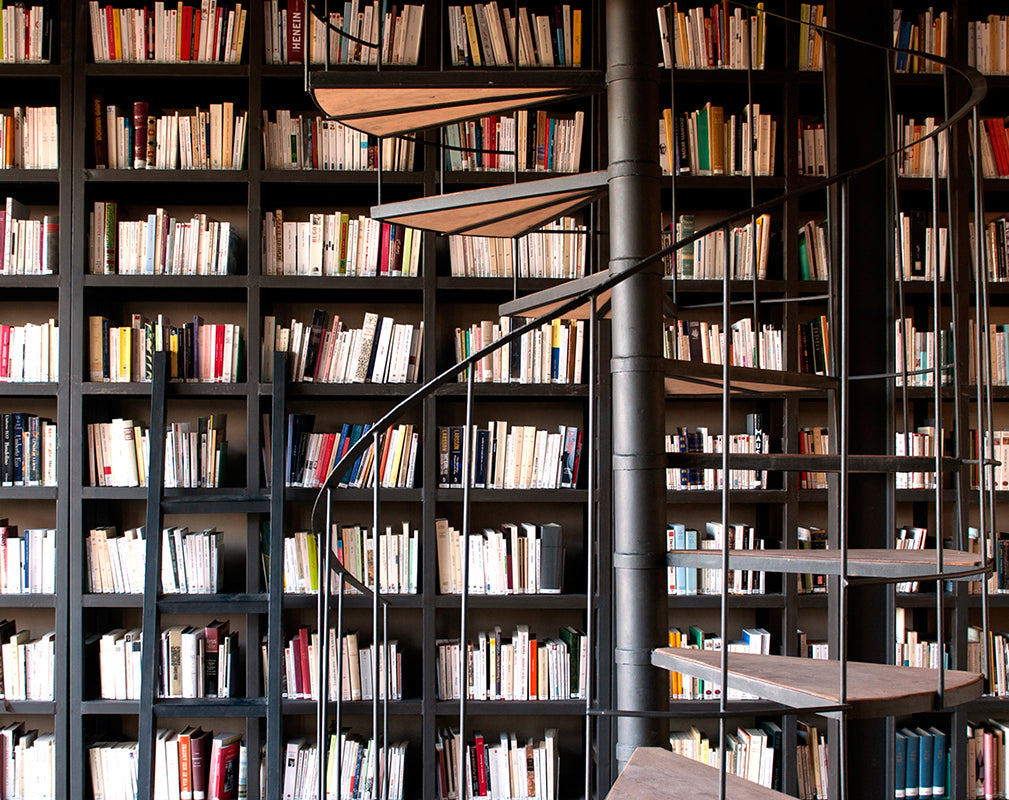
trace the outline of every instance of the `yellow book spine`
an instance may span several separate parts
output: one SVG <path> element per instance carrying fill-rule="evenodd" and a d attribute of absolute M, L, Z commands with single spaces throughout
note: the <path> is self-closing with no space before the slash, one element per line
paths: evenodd
<path fill-rule="evenodd" d="M 572 14 L 572 66 L 577 67 L 582 67 L 582 13 L 581 9 L 573 9 Z"/>
<path fill-rule="evenodd" d="M 129 382 L 132 380 L 131 372 L 132 360 L 132 328 L 128 327 L 120 327 L 119 336 L 119 360 L 118 369 L 120 381 Z"/>
<path fill-rule="evenodd" d="M 113 9 L 113 28 L 114 38 L 115 60 L 122 60 L 123 56 L 123 50 L 121 34 L 121 21 L 120 14 L 118 9 Z"/>

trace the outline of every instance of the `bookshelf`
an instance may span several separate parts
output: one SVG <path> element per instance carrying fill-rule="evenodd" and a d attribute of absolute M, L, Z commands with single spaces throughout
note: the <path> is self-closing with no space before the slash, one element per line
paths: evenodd
<path fill-rule="evenodd" d="M 59 168 L 0 170 L 2 189 L 38 214 L 60 211 L 59 270 L 54 276 L 0 275 L 0 322 L 55 318 L 60 326 L 60 382 L 43 385 L 0 383 L 0 412 L 43 409 L 66 437 L 57 452 L 57 487 L 0 487 L 0 510 L 14 523 L 57 528 L 57 592 L 51 597 L 0 596 L 0 606 L 35 632 L 55 628 L 57 681 L 53 703 L 17 702 L 3 715 L 55 733 L 57 796 L 91 797 L 87 747 L 102 736 L 136 740 L 142 722 L 135 702 L 100 699 L 85 645 L 90 635 L 142 623 L 143 596 L 90 593 L 85 584 L 85 539 L 93 525 L 142 526 L 147 493 L 143 488 L 91 486 L 85 425 L 122 416 L 148 423 L 152 384 L 89 381 L 88 316 L 105 315 L 126 326 L 130 314 L 166 314 L 179 325 L 197 313 L 210 323 L 241 324 L 245 341 L 245 375 L 234 383 L 168 383 L 169 420 L 189 420 L 222 410 L 229 415 L 231 452 L 225 485 L 215 490 L 169 490 L 165 507 L 174 524 L 199 525 L 208 498 L 224 507 L 225 592 L 215 596 L 162 598 L 160 611 L 174 621 L 226 615 L 240 632 L 242 698 L 202 703 L 174 701 L 163 710 L 178 722 L 242 731 L 252 757 L 268 738 L 312 737 L 312 704 L 304 699 L 276 701 L 280 684 L 265 693 L 258 645 L 265 634 L 277 643 L 312 625 L 312 595 L 268 596 L 259 556 L 259 521 L 266 508 L 247 514 L 240 503 L 264 495 L 261 415 L 270 409 L 274 383 L 263 380 L 258 349 L 265 318 L 308 320 L 314 307 L 345 316 L 355 328 L 370 310 L 424 326 L 420 375 L 427 380 L 453 363 L 453 330 L 498 316 L 498 304 L 557 283 L 558 279 L 454 277 L 445 240 L 424 234 L 417 277 L 319 277 L 265 274 L 260 246 L 266 214 L 280 209 L 300 223 L 316 210 L 363 213 L 374 203 L 405 202 L 447 190 L 503 186 L 512 180 L 510 173 L 441 171 L 432 147 L 438 133 L 421 134 L 412 168 L 376 176 L 373 170 L 288 170 L 266 167 L 262 146 L 263 112 L 316 113 L 303 89 L 302 68 L 266 57 L 263 13 L 252 3 L 238 63 L 94 63 L 87 2 L 64 0 L 59 6 L 52 64 L 0 64 L 6 105 L 53 105 L 59 116 Z M 436 640 L 457 635 L 458 596 L 439 594 L 434 530 L 441 517 L 460 525 L 463 491 L 438 486 L 437 426 L 463 424 L 466 387 L 448 384 L 424 400 L 408 421 L 422 429 L 415 487 L 384 490 L 383 526 L 408 521 L 422 538 L 419 594 L 391 596 L 391 618 L 412 676 L 391 708 L 393 737 L 407 739 L 407 797 L 436 797 L 435 742 L 458 713 L 458 702 L 437 699 Z M 249 116 L 243 164 L 239 170 L 97 170 L 92 145 L 92 98 L 99 94 L 127 117 L 134 101 L 147 100 L 158 113 L 229 101 Z M 579 489 L 473 489 L 473 526 L 492 527 L 508 521 L 560 521 L 569 550 L 565 589 L 561 595 L 473 596 L 467 633 L 535 622 L 538 634 L 551 637 L 559 625 L 586 625 L 585 532 L 591 501 L 598 519 L 609 520 L 615 509 L 606 482 L 591 499 Z M 439 80 L 442 65 L 460 82 L 494 79 L 507 86 L 562 92 L 561 112 L 585 111 L 581 171 L 602 166 L 601 103 L 590 95 L 603 85 L 602 13 L 597 3 L 582 9 L 584 54 L 582 68 L 495 70 L 451 66 L 440 4 L 427 4 L 417 66 L 396 66 L 380 73 L 344 64 L 326 76 L 336 97 L 376 85 L 411 89 Z M 106 275 L 88 271 L 88 220 L 96 202 L 118 202 L 121 220 L 140 220 L 159 207 L 184 219 L 203 212 L 236 228 L 243 245 L 236 274 L 212 276 Z M 793 133 L 801 121 L 823 121 L 836 75 L 801 69 L 798 47 L 779 30 L 768 32 L 767 63 L 752 75 L 756 97 L 776 122 L 776 168 L 753 182 L 758 201 L 805 182 Z M 798 327 L 808 316 L 827 312 L 828 300 L 771 305 L 766 319 L 782 330 L 786 373 L 734 367 L 733 382 L 762 394 L 739 402 L 762 416 L 770 434 L 792 453 L 805 426 L 822 425 L 830 412 L 827 385 L 788 384 L 799 365 Z M 586 425 L 590 390 L 582 383 L 568 384 L 477 384 L 477 422 Z M 791 300 L 829 294 L 828 281 L 802 280 L 798 229 L 828 217 L 830 201 L 822 197 L 791 199 L 771 215 L 776 238 L 767 279 L 755 285 L 760 299 Z M 471 701 L 468 709 L 485 733 L 514 729 L 541 737 L 546 714 L 562 729 L 562 769 L 569 785 L 581 787 L 576 765 L 583 742 L 584 706 L 578 701 Z M 796 526 L 819 523 L 832 490 L 801 488 L 794 472 L 768 488 L 734 492 L 734 508 L 778 547 L 796 547 Z M 777 653 L 796 655 L 798 628 L 824 628 L 828 599 L 799 592 L 788 575 L 760 594 L 733 597 L 733 620 L 770 628 Z M 320 432 L 345 421 L 364 423 L 410 393 L 416 384 L 301 383 L 287 386 L 288 410 L 318 415 Z M 672 198 L 663 200 L 662 224 L 692 213 L 701 224 L 750 205 L 748 177 L 677 175 Z M 745 101 L 740 70 L 679 69 L 662 72 L 660 106 L 695 111 L 710 100 L 738 113 Z M 691 381 L 704 376 L 705 365 L 672 363 L 666 384 L 681 397 L 668 412 L 672 426 L 682 413 L 714 428 L 717 404 Z M 603 523 L 597 543 L 596 623 L 600 653 L 612 652 L 610 529 Z M 954 667 L 967 666 L 966 627 L 979 619 L 979 600 L 958 585 L 948 598 Z M 717 515 L 717 491 L 666 492 L 667 521 L 703 523 Z M 954 786 L 960 786 L 967 751 L 952 730 L 965 730 L 968 715 L 1002 716 L 1005 698 L 986 698 L 948 715 Z M 942 111 L 922 90 L 941 89 L 941 75 L 896 76 L 901 113 L 920 118 Z M 879 490 L 888 520 L 926 525 L 928 489 Z M 971 208 L 964 129 L 952 135 L 954 189 L 949 228 Z M 668 598 L 670 624 L 713 621 L 716 597 L 699 595 Z M 683 306 L 717 302 L 722 289 L 715 280 L 666 281 L 671 300 Z M 306 529 L 313 489 L 286 489 L 285 533 Z M 371 492 L 344 489 L 335 519 L 351 525 L 368 522 Z M 898 182 L 900 208 L 928 211 L 928 179 L 905 177 Z M 793 717 L 772 704 L 755 702 L 749 714 L 782 719 L 786 754 L 797 745 Z M 953 0 L 951 55 L 966 50 L 967 3 Z M 931 294 L 910 282 L 903 287 L 910 315 L 925 324 Z M 602 706 L 613 705 L 611 659 L 599 658 L 597 698 Z M 944 312 L 965 341 L 970 304 L 966 291 Z M 927 597 L 889 594 L 884 608 L 905 607 L 928 619 Z M 913 419 L 921 425 L 930 417 L 930 389 L 909 390 Z M 606 718 L 596 722 L 596 752 L 611 754 L 615 728 Z M 1000 180 L 984 183 L 989 216 L 1006 211 Z M 981 114 L 997 116 L 1007 87 L 999 76 Z M 594 785 L 608 787 L 616 772 L 608 755 L 597 759 Z M 344 710 L 364 734 L 371 706 L 351 701 Z M 366 603 L 353 596 L 346 601 L 352 624 L 365 626 Z M 970 428 L 977 409 L 961 397 L 955 423 Z M 962 265 L 969 263 L 970 247 L 961 228 L 951 240 Z M 729 290 L 736 301 L 753 297 L 752 282 L 734 279 Z M 609 420 L 602 414 L 598 458 L 608 464 Z M 588 248 L 588 273 L 604 264 L 605 244 Z M 709 701 L 676 701 L 685 714 L 711 711 Z M 610 408 L 610 387 L 604 379 L 596 389 L 597 408 Z M 796 762 L 784 759 L 782 785 L 796 785 Z M 1004 313 L 1002 287 L 991 285 L 996 315 Z M 798 19 L 800 3 L 787 0 L 774 6 Z M 876 257 L 891 245 L 877 239 L 865 247 Z M 993 620 L 1004 614 L 1002 596 L 992 598 Z M 861 107 L 853 89 L 840 108 Z M 596 229 L 595 212 L 580 212 L 580 219 Z M 832 22 L 843 11 L 825 6 Z M 892 625 L 878 625 L 884 643 Z M 542 176 L 520 173 L 520 183 Z"/>

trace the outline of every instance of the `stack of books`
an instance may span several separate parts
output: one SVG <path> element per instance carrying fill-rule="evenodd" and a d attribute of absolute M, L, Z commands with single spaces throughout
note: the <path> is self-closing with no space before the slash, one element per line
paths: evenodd
<path fill-rule="evenodd" d="M 59 379 L 59 328 L 55 319 L 51 319 L 46 323 L 37 324 L 11 325 L 0 324 L 0 382 L 53 382 Z"/>
<path fill-rule="evenodd" d="M 387 678 L 384 646 L 360 646 L 358 631 L 354 631 L 339 638 L 332 627 L 329 631 L 329 679 L 327 695 L 330 700 L 338 699 L 338 685 L 341 699 L 350 701 L 373 700 L 373 682 L 377 680 L 378 699 L 385 700 L 387 680 L 390 700 L 402 700 L 402 657 L 397 640 L 388 640 L 389 663 L 393 666 Z M 284 650 L 283 696 L 290 699 L 317 699 L 320 681 L 318 669 L 320 641 L 318 633 L 302 626 L 295 637 L 289 640 Z M 264 666 L 264 677 L 268 673 L 266 644 L 261 649 Z"/>
<path fill-rule="evenodd" d="M 726 6 L 696 7 L 680 11 L 676 2 L 657 8 L 661 55 L 660 66 L 664 68 L 691 69 L 721 68 L 730 69 L 763 69 L 765 63 L 767 22 L 762 2 L 755 3 L 755 14 L 736 7 L 729 13 Z"/>
<path fill-rule="evenodd" d="M 56 486 L 56 453 L 57 425 L 49 420 L 23 412 L 2 412 L 0 416 L 0 486 Z"/>
<path fill-rule="evenodd" d="M 379 140 L 360 131 L 355 130 L 338 121 L 305 114 L 294 116 L 289 111 L 276 110 L 274 122 L 269 121 L 269 111 L 263 111 L 264 166 L 268 169 L 303 170 L 337 170 L 344 171 L 377 169 L 379 165 Z M 390 138 L 382 140 L 381 155 L 381 167 L 383 171 L 408 171 L 414 168 L 416 144 L 413 139 Z"/>
<path fill-rule="evenodd" d="M 389 800 L 403 800 L 407 742 L 401 741 L 390 744 L 386 755 L 382 746 L 375 747 L 375 741 L 344 732 L 339 737 L 331 735 L 327 748 L 326 781 L 326 796 L 345 798 L 385 797 Z M 318 787 L 319 765 L 318 747 L 307 743 L 305 739 L 296 739 L 287 743 L 284 755 L 283 798 L 314 797 Z M 340 770 L 337 775 L 337 753 L 341 753 Z M 388 775 L 384 772 L 388 763 Z M 262 767 L 265 772 L 265 757 Z"/>
<path fill-rule="evenodd" d="M 518 67 L 582 67 L 582 10 L 566 4 L 556 6 L 555 15 L 531 13 L 525 5 L 513 9 L 511 3 L 487 2 L 464 6 L 452 5 L 448 7 L 449 47 L 453 66 L 513 67 L 517 61 Z"/>
<path fill-rule="evenodd" d="M 449 248 L 452 277 L 514 277 L 517 269 L 517 277 L 570 279 L 584 276 L 586 267 L 586 241 L 587 227 L 577 223 L 573 217 L 563 217 L 544 226 L 541 232 L 529 233 L 517 240 L 475 236 L 449 235 Z"/>
<path fill-rule="evenodd" d="M 477 362 L 475 366 L 474 383 L 542 383 L 569 384 L 583 382 L 585 320 L 555 320 L 520 336 L 520 340 L 505 345 Z M 525 323 L 526 319 L 518 317 L 501 317 L 498 321 L 484 320 L 465 328 L 455 328 L 455 355 L 458 362 L 505 336 Z M 458 374 L 458 382 L 467 382 L 468 368 Z"/>
<path fill-rule="evenodd" d="M 463 796 L 464 791 L 474 799 L 505 798 L 523 797 L 527 800 L 552 800 L 556 798 L 560 780 L 559 765 L 558 733 L 556 729 L 545 730 L 543 739 L 525 738 L 513 733 L 501 733 L 499 737 L 486 737 L 478 731 L 472 733 L 473 740 L 468 743 L 460 740 L 458 730 L 443 729 L 438 732 L 436 744 L 438 787 L 437 800 L 451 800 Z M 472 778 L 473 790 L 458 788 L 460 758 L 463 759 L 464 775 Z"/>
<path fill-rule="evenodd" d="M 59 214 L 44 214 L 41 219 L 29 219 L 30 209 L 11 197 L 6 197 L 0 210 L 0 275 L 44 275 L 58 273 L 59 261 Z"/>
<path fill-rule="evenodd" d="M 4 143 L 0 150 L 0 169 L 57 169 L 59 165 L 58 160 L 58 128 L 56 107 L 14 107 L 11 112 L 0 113 L 0 143 Z"/>

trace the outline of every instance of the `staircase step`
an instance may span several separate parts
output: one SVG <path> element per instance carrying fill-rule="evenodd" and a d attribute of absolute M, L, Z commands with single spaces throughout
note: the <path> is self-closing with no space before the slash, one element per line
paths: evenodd
<path fill-rule="evenodd" d="M 936 574 L 936 558 L 934 550 L 902 550 L 882 549 L 849 549 L 848 554 L 847 574 L 852 577 L 884 578 L 894 581 L 919 580 Z M 784 549 L 778 550 L 742 550 L 729 550 L 730 568 L 771 572 L 841 575 L 841 554 L 839 550 Z M 979 555 L 963 551 L 944 549 L 943 554 L 943 579 L 975 580 L 989 569 Z M 667 565 L 677 567 L 720 569 L 722 564 L 722 550 L 675 550 L 667 554 Z"/>
<path fill-rule="evenodd" d="M 839 684 L 840 661 L 741 653 L 728 653 L 728 687 L 797 709 L 810 709 L 840 704 Z M 847 701 L 850 717 L 872 717 L 895 716 L 938 710 L 936 670 L 849 661 L 847 673 Z M 720 681 L 721 651 L 681 648 L 659 648 L 652 652 L 652 663 L 657 666 L 716 683 Z M 977 699 L 982 693 L 982 675 L 973 672 L 946 670 L 944 707 L 952 707 Z"/>
<path fill-rule="evenodd" d="M 565 215 L 602 196 L 606 189 L 608 179 L 606 170 L 456 192 L 373 206 L 370 213 L 376 219 L 445 234 L 458 234 L 499 237 L 516 237 L 538 229 L 555 219 Z"/>
<path fill-rule="evenodd" d="M 607 796 L 607 800 L 719 800 L 719 770 L 702 763 L 657 747 L 639 747 L 634 752 Z M 726 774 L 726 800 L 795 800 L 789 795 L 780 793 L 732 774 Z"/>

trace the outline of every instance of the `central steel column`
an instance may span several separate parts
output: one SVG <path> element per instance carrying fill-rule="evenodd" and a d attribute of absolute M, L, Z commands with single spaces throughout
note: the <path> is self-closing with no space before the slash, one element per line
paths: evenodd
<path fill-rule="evenodd" d="M 613 575 L 615 702 L 617 709 L 656 711 L 668 709 L 668 676 L 650 663 L 651 650 L 666 644 L 667 612 L 665 553 L 665 509 L 664 398 L 661 329 L 662 300 L 661 263 L 657 263 L 612 290 L 612 381 L 614 536 Z M 658 80 L 657 27 L 654 3 L 637 0 L 609 0 L 605 2 L 609 163 L 610 269 L 616 273 L 659 249 L 661 173 L 658 162 Z M 617 719 L 616 758 L 620 770 L 637 746 L 667 744 L 666 720 L 626 717 Z"/>

